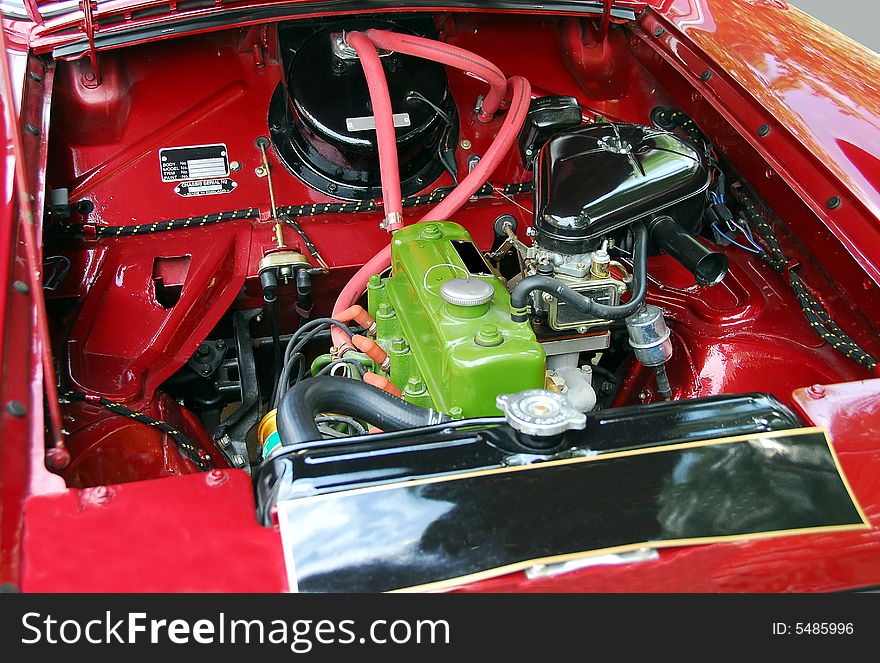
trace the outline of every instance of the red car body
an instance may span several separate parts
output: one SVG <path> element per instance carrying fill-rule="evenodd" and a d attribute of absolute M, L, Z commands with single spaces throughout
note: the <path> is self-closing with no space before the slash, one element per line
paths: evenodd
<path fill-rule="evenodd" d="M 530 20 L 545 29 L 532 31 L 520 12 L 448 6 L 447 13 L 468 12 L 467 23 L 479 27 L 480 40 L 461 32 L 460 44 L 558 93 L 574 93 L 567 67 L 549 53 L 562 52 L 585 73 L 600 68 L 610 73 L 594 107 L 611 117 L 631 117 L 656 91 L 612 57 L 617 47 L 637 53 L 639 67 L 660 82 L 773 208 L 796 229 L 804 277 L 828 274 L 851 301 L 840 300 L 830 288 L 822 299 L 842 326 L 856 330 L 865 347 L 876 355 L 880 345 L 873 331 L 880 318 L 880 57 L 780 0 L 649 0 L 614 4 L 636 12 L 626 37 L 618 30 L 604 47 L 586 48 L 579 34 L 550 31 L 553 19 L 532 9 Z M 30 20 L 4 21 L 10 88 L 3 101 L 6 112 L 3 209 L 0 215 L 0 308 L 2 312 L 0 446 L 0 580 L 24 591 L 216 591 L 275 592 L 289 589 L 278 530 L 258 525 L 249 476 L 233 468 L 193 475 L 167 465 L 155 468 L 155 480 L 129 482 L 121 469 L 118 483 L 73 489 L 46 468 L 41 349 L 49 340 L 36 321 L 33 294 L 15 283 L 29 284 L 25 224 L 18 192 L 33 194 L 32 209 L 42 209 L 50 110 L 48 102 L 29 104 L 46 80 L 34 57 L 96 35 L 112 36 L 115 31 L 170 25 L 175 16 L 167 2 L 120 0 L 43 19 L 47 4 L 32 0 L 27 5 Z M 539 580 L 513 574 L 468 585 L 463 591 L 598 591 L 693 592 L 833 591 L 880 586 L 880 379 L 830 351 L 803 362 L 797 348 L 763 347 L 764 331 L 783 328 L 803 346 L 820 346 L 805 328 L 786 329 L 799 311 L 784 297 L 753 291 L 745 283 L 725 296 L 679 312 L 683 324 L 710 340 L 704 355 L 691 358 L 698 373 L 695 391 L 745 391 L 762 385 L 775 393 L 785 393 L 808 421 L 828 429 L 843 469 L 873 529 L 863 531 L 786 537 L 662 550 L 657 561 L 588 568 Z M 129 332 L 124 371 L 91 363 L 104 392 L 122 400 L 153 392 L 217 321 L 192 314 L 202 305 L 196 302 L 171 323 L 186 326 L 186 334 L 167 335 L 168 326 L 146 324 Z M 210 295 L 228 308 L 253 272 L 250 239 L 232 234 L 193 251 L 204 290 L 220 270 L 228 270 L 227 285 Z M 63 109 L 120 103 L 118 78 L 140 71 L 102 67 L 100 88 L 52 109 L 52 123 L 76 124 Z M 361 241 L 336 247 L 334 287 L 382 246 L 383 236 L 360 229 L 359 220 L 350 227 Z M 80 337 L 112 344 L 129 325 L 124 292 L 107 287 L 107 297 L 117 297 L 115 318 L 97 310 Z M 308 11 L 309 2 L 222 2 L 190 12 L 203 16 L 276 6 Z M 76 183 L 85 191 L 104 186 L 141 204 L 150 204 L 150 192 L 103 179 L 99 169 Z M 217 83 L 207 58 L 199 80 L 154 81 L 156 99 L 179 88 Z M 120 433 L 133 454 L 156 443 L 134 424 Z M 94 75 L 86 54 L 76 65 L 55 69 L 49 75 Z M 619 403 L 633 402 L 645 378 L 637 375 L 621 389 Z M 332 243 L 332 226 L 316 224 L 309 228 L 316 244 Z M 234 104 L 239 91 L 220 87 L 214 105 Z M 82 153 L 93 164 L 112 158 L 106 146 Z M 102 287 L 98 271 L 74 287 Z M 767 366 L 784 360 L 786 372 L 767 374 Z M 150 54 L 163 58 L 158 36 Z M 181 126 L 195 120 L 181 108 Z M 530 48 L 510 49 L 512 38 Z M 217 32 L 202 29 L 207 44 Z M 140 377 L 126 384 L 118 375 Z M 162 218 L 181 216 L 163 209 Z M 83 361 L 99 361 L 84 351 Z M 675 279 L 672 265 L 664 276 Z"/>

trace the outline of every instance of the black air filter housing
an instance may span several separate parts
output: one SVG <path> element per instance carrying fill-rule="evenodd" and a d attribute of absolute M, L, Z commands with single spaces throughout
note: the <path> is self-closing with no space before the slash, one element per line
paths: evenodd
<path fill-rule="evenodd" d="M 344 46 L 344 35 L 356 30 L 385 29 L 412 34 L 420 31 L 407 26 L 380 20 L 336 22 L 309 29 L 298 26 L 282 27 L 279 34 L 288 79 L 278 86 L 271 102 L 269 116 L 270 134 L 277 153 L 290 171 L 312 187 L 338 198 L 360 200 L 379 197 L 381 189 L 377 141 L 368 87 L 360 61 L 349 47 Z M 380 52 L 394 112 L 403 195 L 410 195 L 426 187 L 444 171 L 438 153 L 454 146 L 457 140 L 457 116 L 443 65 L 397 53 Z"/>
<path fill-rule="evenodd" d="M 710 175 L 699 152 L 690 144 L 671 133 L 641 125 L 617 123 L 602 123 L 564 132 L 553 137 L 540 152 L 536 169 L 536 242 L 541 248 L 568 255 L 584 253 L 593 249 L 598 240 L 609 233 L 630 223 L 660 213 L 668 214 L 685 227 L 693 228 L 700 218 Z"/>

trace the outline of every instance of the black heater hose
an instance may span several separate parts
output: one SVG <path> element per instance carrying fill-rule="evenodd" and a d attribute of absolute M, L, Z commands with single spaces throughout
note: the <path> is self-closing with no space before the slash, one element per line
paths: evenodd
<path fill-rule="evenodd" d="M 281 440 L 286 449 L 292 450 L 302 443 L 323 439 L 315 421 L 316 414 L 329 411 L 363 420 L 385 431 L 392 431 L 425 426 L 449 421 L 447 415 L 413 405 L 382 390 L 360 381 L 340 377 L 317 376 L 294 385 L 282 398 L 277 413 L 278 429 Z"/>
<path fill-rule="evenodd" d="M 646 296 L 648 282 L 647 273 L 648 233 L 643 223 L 635 223 L 632 228 L 634 238 L 632 288 L 632 297 L 626 304 L 613 306 L 599 303 L 573 290 L 555 278 L 539 275 L 530 276 L 521 281 L 514 289 L 511 295 L 511 317 L 514 322 L 525 322 L 528 318 L 529 295 L 533 292 L 538 291 L 548 293 L 577 310 L 591 316 L 608 320 L 616 320 L 625 318 L 637 311 L 643 304 Z"/>

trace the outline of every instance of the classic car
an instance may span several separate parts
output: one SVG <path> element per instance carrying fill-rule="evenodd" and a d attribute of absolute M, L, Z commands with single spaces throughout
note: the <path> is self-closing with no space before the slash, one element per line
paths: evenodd
<path fill-rule="evenodd" d="M 782 0 L 398 0 L 4 0 L 2 278 L 0 445 L 0 581 L 6 589 L 34 592 L 537 591 L 723 592 L 851 590 L 880 586 L 880 57 Z"/>

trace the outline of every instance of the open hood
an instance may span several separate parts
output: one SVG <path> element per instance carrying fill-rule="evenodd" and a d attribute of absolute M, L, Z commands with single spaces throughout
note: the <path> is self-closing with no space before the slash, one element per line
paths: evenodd
<path fill-rule="evenodd" d="M 29 18 L 34 25 L 30 27 L 30 43 L 36 52 L 52 52 L 56 58 L 78 58 L 93 48 L 99 49 L 112 48 L 184 32 L 196 27 L 225 25 L 233 21 L 248 24 L 270 21 L 275 18 L 311 14 L 318 16 L 351 13 L 421 10 L 426 9 L 480 11 L 526 11 L 533 13 L 580 15 L 603 14 L 606 10 L 606 0 L 550 0 L 542 4 L 540 9 L 527 0 L 454 1 L 446 0 L 413 0 L 404 4 L 377 0 L 212 0 L 182 4 L 172 0 L 106 0 L 87 4 L 79 0 L 6 0 L 3 4 L 3 12 L 13 18 Z M 616 0 L 609 2 L 611 19 L 632 20 L 649 3 L 633 0 Z"/>

